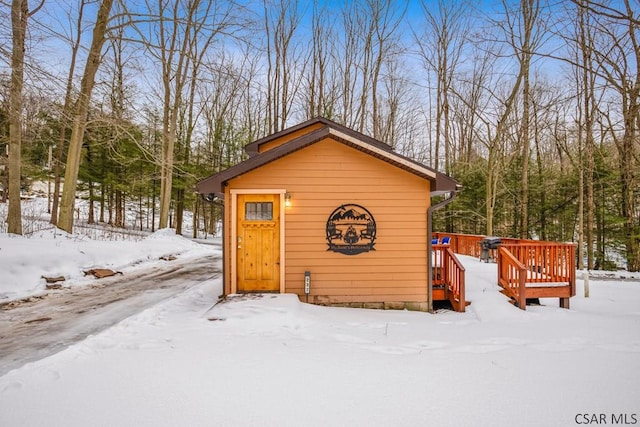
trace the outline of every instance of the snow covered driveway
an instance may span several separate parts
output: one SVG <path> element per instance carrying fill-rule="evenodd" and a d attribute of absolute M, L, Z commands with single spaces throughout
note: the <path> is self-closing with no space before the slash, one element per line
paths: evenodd
<path fill-rule="evenodd" d="M 206 280 L 219 276 L 220 256 L 216 255 L 174 260 L 165 264 L 131 271 L 124 274 L 98 280 L 88 286 L 66 288 L 46 293 L 20 301 L 14 301 L 0 306 L 0 376 L 28 362 L 38 360 L 55 353 L 80 340 L 104 330 L 128 317 L 137 313 Z"/>

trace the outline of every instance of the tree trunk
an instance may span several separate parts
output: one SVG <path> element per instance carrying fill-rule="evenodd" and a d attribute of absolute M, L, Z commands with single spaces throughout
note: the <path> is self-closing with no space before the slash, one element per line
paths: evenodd
<path fill-rule="evenodd" d="M 104 182 L 104 180 L 101 184 L 100 189 L 100 203 L 99 222 L 104 224 L 105 220 L 105 202 L 106 186 Z"/>
<path fill-rule="evenodd" d="M 587 259 L 587 269 L 594 269 L 594 261 L 595 224 L 594 220 L 595 212 L 594 181 L 594 173 L 595 169 L 594 152 L 595 147 L 593 134 L 595 105 L 594 92 L 595 81 L 592 66 L 592 52 L 593 44 L 591 32 L 588 26 L 588 18 L 584 8 L 584 0 L 580 0 L 581 4 L 578 8 L 578 40 L 580 52 L 578 59 L 582 81 L 582 124 L 579 134 L 584 136 L 584 154 L 580 162 L 580 180 L 585 185 L 581 189 L 581 206 L 586 209 L 586 224 L 583 224 L 584 228 L 580 235 L 585 237 L 579 239 L 580 250 L 586 243 Z M 579 258 L 579 268 L 585 268 L 582 254 Z M 586 207 L 582 204 L 586 192 Z M 584 217 L 584 211 L 580 212 Z"/>
<path fill-rule="evenodd" d="M 636 174 L 638 169 L 637 150 L 637 140 L 640 123 L 640 42 L 638 38 L 638 24 L 637 13 L 629 0 L 605 4 L 600 2 L 574 0 L 578 7 L 590 18 L 595 32 L 589 40 L 589 54 L 593 55 L 593 63 L 596 67 L 591 67 L 591 62 L 582 65 L 588 68 L 590 73 L 598 73 L 604 89 L 619 92 L 620 100 L 618 106 L 624 129 L 622 138 L 610 122 L 610 131 L 618 152 L 619 174 L 621 189 L 621 209 L 625 241 L 627 268 L 631 271 L 640 271 L 640 221 L 637 217 L 638 206 L 636 201 L 638 184 Z M 603 114 L 605 120 L 612 120 L 611 115 Z M 595 44 L 591 50 L 591 42 Z"/>
<path fill-rule="evenodd" d="M 91 224 L 95 223 L 94 210 L 95 201 L 94 200 L 95 196 L 94 195 L 94 186 L 92 181 L 89 181 L 88 185 L 89 193 L 89 203 L 88 218 L 87 223 Z"/>
<path fill-rule="evenodd" d="M 522 171 L 521 176 L 522 180 L 521 195 L 521 204 L 520 209 L 521 213 L 520 236 L 523 239 L 528 239 L 529 235 L 529 221 L 528 217 L 529 205 L 529 180 L 530 136 L 529 125 L 530 127 L 530 92 L 529 69 L 529 59 L 523 66 L 523 111 L 521 139 L 522 149 Z M 531 57 L 526 52 L 522 54 Z"/>
<path fill-rule="evenodd" d="M 142 190 L 141 188 L 138 198 L 138 205 L 139 225 L 139 230 L 142 231 L 143 229 L 143 201 Z"/>
<path fill-rule="evenodd" d="M 114 194 L 113 190 L 110 185 L 108 188 L 107 202 L 108 200 L 108 216 L 107 223 L 112 226 L 114 225 L 113 215 L 114 205 Z"/>
<path fill-rule="evenodd" d="M 605 212 L 604 214 L 605 206 L 605 193 L 604 184 L 600 183 L 600 209 L 597 210 L 596 215 L 597 229 L 596 242 L 596 256 L 594 262 L 594 269 L 604 269 L 605 253 Z"/>
<path fill-rule="evenodd" d="M 13 44 L 11 62 L 11 78 L 9 120 L 9 146 L 8 169 L 8 197 L 9 203 L 7 219 L 7 232 L 22 235 L 22 225 L 20 191 L 21 181 L 21 151 L 22 129 L 22 93 L 24 77 L 25 38 L 28 14 L 28 0 L 13 0 L 11 10 L 11 16 Z"/>
<path fill-rule="evenodd" d="M 637 222 L 637 206 L 635 194 L 637 188 L 635 185 L 635 176 L 636 170 L 634 166 L 635 160 L 634 146 L 636 142 L 635 124 L 629 122 L 634 122 L 638 120 L 638 107 L 633 105 L 634 101 L 630 100 L 631 104 L 625 117 L 625 132 L 622 143 L 622 149 L 620 155 L 620 170 L 622 189 L 622 213 L 625 220 L 624 225 L 627 269 L 632 272 L 640 271 L 640 226 Z"/>
<path fill-rule="evenodd" d="M 193 231 L 192 236 L 195 240 L 198 236 L 199 216 L 199 208 L 200 198 L 196 196 L 194 203 L 193 202 L 192 219 L 192 223 Z"/>
<path fill-rule="evenodd" d="M 152 197 L 152 212 L 151 231 L 155 233 L 156 227 L 156 198 L 156 192 L 155 194 L 156 188 L 155 179 L 153 180 Z"/>
<path fill-rule="evenodd" d="M 489 156 L 487 168 L 487 173 L 485 186 L 486 222 L 486 235 L 491 236 L 494 234 L 494 221 L 498 176 L 498 149 L 496 148 L 494 143 L 489 152 Z"/>
<path fill-rule="evenodd" d="M 594 231 L 596 227 L 595 220 L 595 212 L 596 206 L 595 202 L 594 179 L 595 162 L 594 161 L 594 145 L 592 127 L 587 126 L 585 130 L 586 136 L 585 147 L 586 167 L 584 171 L 586 178 L 585 182 L 586 190 L 586 234 L 585 238 L 587 251 L 587 269 L 593 269 L 595 264 L 594 250 L 595 236 Z"/>
<path fill-rule="evenodd" d="M 521 53 L 518 55 L 520 59 L 520 71 L 523 81 L 523 112 L 521 137 L 522 151 L 522 173 L 521 202 L 521 222 L 520 235 L 523 240 L 529 238 L 529 169 L 530 147 L 530 112 L 531 108 L 530 97 L 530 64 L 533 54 L 532 50 L 534 45 L 533 36 L 534 29 L 538 16 L 538 9 L 537 0 L 521 0 L 524 31 Z"/>
<path fill-rule="evenodd" d="M 81 152 L 83 139 L 92 92 L 95 81 L 95 76 L 101 61 L 101 52 L 105 39 L 106 28 L 113 0 L 102 0 L 98 13 L 94 29 L 92 42 L 80 87 L 80 91 L 75 110 L 67 160 L 67 167 L 65 173 L 65 183 L 61 203 L 60 215 L 58 223 L 59 228 L 70 233 L 73 231 L 73 213 L 75 205 L 75 197 L 79 167 L 81 159 Z"/>
<path fill-rule="evenodd" d="M 124 222 L 124 195 L 122 190 L 116 188 L 115 193 L 115 227 L 124 227 L 125 223 Z"/>
<path fill-rule="evenodd" d="M 169 224 L 169 216 L 172 194 L 174 159 L 174 151 L 179 115 L 182 103 L 182 94 L 191 58 L 189 48 L 195 39 L 194 30 L 194 15 L 201 1 L 195 1 L 187 6 L 187 16 L 183 18 L 179 17 L 177 5 L 173 11 L 174 15 L 169 25 L 165 25 L 165 17 L 161 16 L 159 29 L 160 41 L 160 47 L 162 62 L 162 79 L 164 95 L 163 104 L 163 119 L 161 153 L 161 179 L 159 215 L 159 228 L 168 228 Z M 185 20 L 187 28 L 180 34 L 178 23 L 181 19 Z M 166 13 L 164 4 L 161 8 L 161 14 Z"/>
<path fill-rule="evenodd" d="M 80 1 L 77 23 L 75 42 L 72 44 L 70 65 L 67 77 L 65 96 L 60 122 L 60 133 L 58 138 L 54 163 L 54 192 L 51 213 L 50 223 L 57 226 L 60 197 L 61 178 L 64 161 L 64 154 L 69 118 L 71 111 L 71 99 L 73 87 L 73 80 L 78 50 L 80 46 L 82 30 L 82 22 L 85 0 Z"/>
<path fill-rule="evenodd" d="M 176 230 L 176 234 L 181 235 L 182 233 L 183 212 L 184 210 L 184 189 L 181 188 L 176 190 L 176 224 L 175 228 Z"/>

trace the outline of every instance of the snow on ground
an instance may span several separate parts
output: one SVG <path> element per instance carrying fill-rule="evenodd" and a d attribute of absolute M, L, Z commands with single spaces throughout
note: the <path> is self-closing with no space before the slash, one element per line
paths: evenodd
<path fill-rule="evenodd" d="M 486 426 L 566 426 L 582 424 L 640 424 L 640 281 L 637 275 L 617 273 L 590 281 L 590 298 L 584 298 L 582 281 L 578 279 L 578 295 L 571 299 L 571 310 L 559 309 L 557 299 L 542 300 L 543 306 L 529 306 L 525 312 L 509 304 L 496 285 L 496 266 L 462 256 L 467 272 L 467 300 L 472 301 L 465 314 L 446 311 L 429 313 L 320 307 L 302 303 L 293 295 L 233 296 L 214 306 L 221 289 L 220 279 L 210 280 L 43 360 L 28 364 L 0 377 L 0 426 L 385 426 L 394 425 Z M 199 245 L 164 229 L 140 241 L 101 241 L 46 229 L 26 238 L 0 233 L 0 302 L 45 291 L 43 275 L 65 275 L 67 286 L 83 286 L 96 280 L 84 277 L 83 270 L 100 267 L 123 271 L 155 265 L 163 255 L 196 256 L 220 250 L 215 246 Z"/>
<path fill-rule="evenodd" d="M 302 303 L 293 295 L 233 296 L 212 307 L 221 289 L 220 280 L 211 280 L 46 359 L 26 365 L 0 377 L 0 426 L 355 426 L 424 425 L 453 426 L 567 426 L 585 422 L 585 414 L 603 414 L 609 426 L 623 414 L 629 422 L 640 419 L 640 283 L 625 281 L 591 281 L 591 298 L 582 297 L 582 281 L 568 311 L 557 307 L 557 300 L 543 300 L 543 306 L 530 306 L 524 312 L 509 304 L 495 284 L 496 266 L 461 256 L 467 270 L 467 299 L 473 302 L 465 313 L 443 311 L 433 314 L 413 312 L 320 307 Z M 149 248 L 141 245 L 138 256 L 145 256 Z"/>
<path fill-rule="evenodd" d="M 94 283 L 93 275 L 85 277 L 84 271 L 96 268 L 106 268 L 125 273 L 133 269 L 144 267 L 154 267 L 164 263 L 159 257 L 172 255 L 184 259 L 211 254 L 215 249 L 207 245 L 220 243 L 220 239 L 198 240 L 206 246 L 175 234 L 173 229 L 159 230 L 153 233 L 132 228 L 133 224 L 137 224 L 137 212 L 131 207 L 126 211 L 128 229 L 117 228 L 102 224 L 87 224 L 89 206 L 87 200 L 77 199 L 76 205 L 80 218 L 75 219 L 74 234 L 69 234 L 51 225 L 47 198 L 33 196 L 21 202 L 23 232 L 25 236 L 6 234 L 7 203 L 0 203 L 0 303 L 39 294 L 46 290 L 46 281 L 43 277 L 64 277 L 63 286 L 81 286 Z M 185 232 L 192 235 L 192 229 L 187 226 L 192 222 L 191 214 L 185 213 Z M 46 194 L 46 182 L 33 190 L 37 193 Z M 98 207 L 94 217 L 99 218 Z"/>
<path fill-rule="evenodd" d="M 85 285 L 94 281 L 93 276 L 85 276 L 84 271 L 94 268 L 107 268 L 124 273 L 140 266 L 150 267 L 164 262 L 159 257 L 172 255 L 184 258 L 211 253 L 212 248 L 191 241 L 175 234 L 175 230 L 169 229 L 160 230 L 140 241 L 113 241 L 93 240 L 85 236 L 76 234 L 72 235 L 55 228 L 50 230 L 39 231 L 28 237 L 0 233 L 0 302 L 21 298 L 45 291 L 46 282 L 41 276 L 52 277 L 64 276 L 66 285 Z"/>

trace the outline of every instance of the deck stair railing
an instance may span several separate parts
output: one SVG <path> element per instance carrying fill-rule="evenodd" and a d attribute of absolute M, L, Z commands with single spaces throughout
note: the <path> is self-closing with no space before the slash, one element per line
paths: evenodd
<path fill-rule="evenodd" d="M 454 310 L 460 312 L 464 312 L 466 307 L 465 294 L 465 271 L 464 267 L 455 255 L 449 244 L 436 244 L 432 246 L 434 261 L 434 270 L 435 272 L 433 282 L 434 287 L 440 287 L 444 289 L 446 299 L 449 300 Z"/>
<path fill-rule="evenodd" d="M 504 294 L 513 299 L 515 305 L 520 308 L 526 309 L 526 283 L 527 269 L 509 250 L 502 246 L 498 250 L 497 262 L 498 268 L 498 283 L 503 289 Z"/>
<path fill-rule="evenodd" d="M 527 299 L 558 297 L 561 307 L 569 308 L 569 298 L 576 295 L 576 245 L 572 243 L 563 243 L 507 238 L 502 238 L 500 248 L 497 252 L 498 276 L 498 283 L 503 289 L 504 293 L 510 296 L 518 307 L 525 310 Z M 450 247 L 457 254 L 479 257 L 481 248 L 480 242 L 486 236 L 444 233 L 434 233 L 434 237 L 441 238 L 445 236 L 450 236 Z"/>

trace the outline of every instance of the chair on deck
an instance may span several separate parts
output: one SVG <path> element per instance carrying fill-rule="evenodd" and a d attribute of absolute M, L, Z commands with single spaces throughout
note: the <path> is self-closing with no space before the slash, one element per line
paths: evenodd
<path fill-rule="evenodd" d="M 437 245 L 439 243 L 439 239 L 437 238 L 433 238 L 431 244 L 433 245 Z"/>
<path fill-rule="evenodd" d="M 444 237 L 443 236 L 441 244 L 446 245 L 448 245 L 450 242 L 450 237 L 448 236 Z"/>

